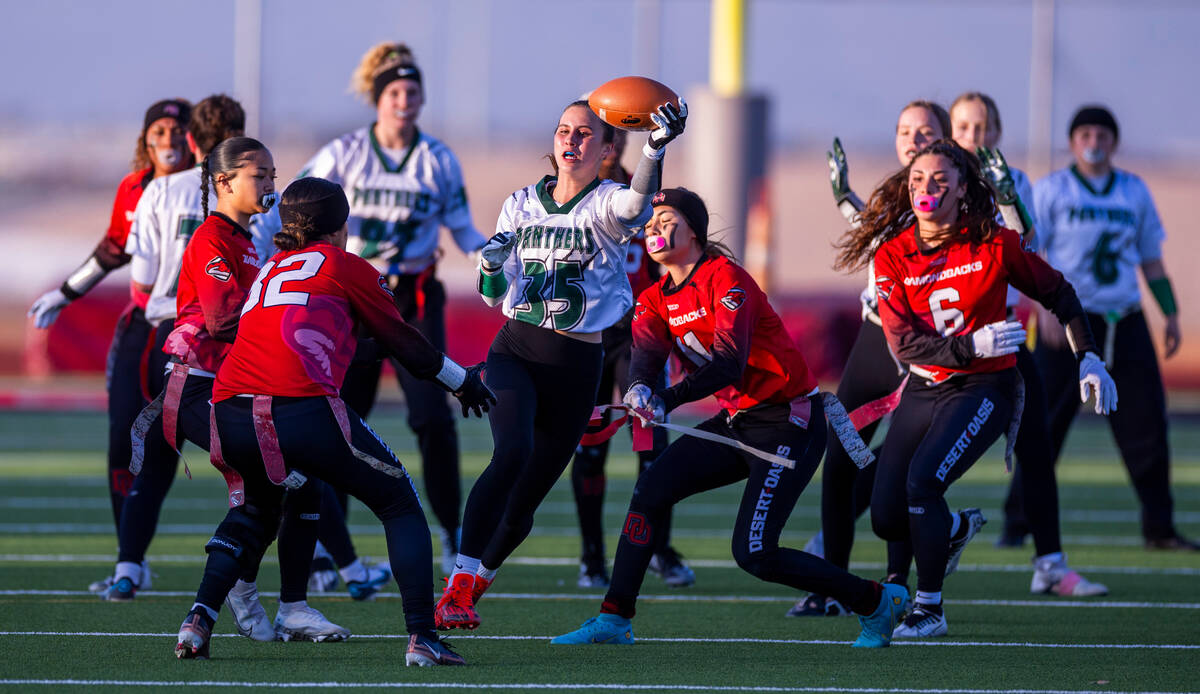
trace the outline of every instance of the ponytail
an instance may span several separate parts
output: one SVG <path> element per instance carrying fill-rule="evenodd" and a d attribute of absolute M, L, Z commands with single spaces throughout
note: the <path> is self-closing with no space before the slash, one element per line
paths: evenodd
<path fill-rule="evenodd" d="M 209 157 L 205 156 L 201 163 L 201 201 L 203 214 L 203 218 L 207 219 L 209 210 L 209 180 L 211 176 L 211 172 L 209 166 Z"/>

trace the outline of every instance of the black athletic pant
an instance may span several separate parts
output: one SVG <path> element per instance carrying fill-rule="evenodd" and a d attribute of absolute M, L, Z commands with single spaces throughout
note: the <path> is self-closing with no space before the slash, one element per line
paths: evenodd
<path fill-rule="evenodd" d="M 408 414 L 407 423 L 416 436 L 421 459 L 426 496 L 430 509 L 441 527 L 454 539 L 458 529 L 461 500 L 460 459 L 459 445 L 455 422 L 446 391 L 433 381 L 416 378 L 393 359 L 399 384 L 404 393 Z M 446 293 L 441 281 L 431 277 L 423 282 L 424 309 L 417 306 L 416 275 L 390 276 L 397 307 L 405 320 L 416 328 L 438 349 L 444 352 L 446 348 L 445 315 Z M 375 360 L 353 362 L 347 373 L 341 392 L 342 399 L 365 420 L 368 416 L 376 398 L 382 363 Z M 321 540 L 328 547 L 326 532 L 322 531 Z"/>
<path fill-rule="evenodd" d="M 306 599 L 308 571 L 315 543 L 323 483 L 315 479 L 289 496 L 281 508 L 282 518 L 275 521 L 279 527 L 280 599 L 287 603 Z M 135 479 L 133 490 L 124 506 L 119 533 L 119 548 L 118 561 L 141 562 L 155 534 L 161 508 L 178 468 L 178 456 L 172 448 L 166 457 L 147 448 L 142 469 Z M 210 446 L 210 416 L 213 381 L 210 377 L 189 375 L 185 381 L 179 405 L 177 432 L 181 436 L 180 447 L 185 439 L 207 452 Z M 247 582 L 255 582 L 259 568 L 256 563 L 246 566 L 241 576 Z M 161 415 L 152 422 L 150 431 L 162 438 L 163 421 Z"/>
<path fill-rule="evenodd" d="M 128 468 L 132 456 L 130 430 L 138 415 L 148 403 L 143 392 L 143 367 L 148 370 L 147 391 L 153 395 L 161 389 L 163 382 L 162 374 L 167 360 L 160 348 L 170 330 L 170 320 L 165 330 L 156 337 L 154 328 L 146 319 L 142 309 L 134 307 L 122 314 L 117 323 L 106 361 L 106 376 L 108 396 L 109 440 L 108 444 L 107 475 L 114 521 L 119 535 L 124 501 L 131 491 L 135 481 Z M 166 444 L 161 431 L 151 433 L 146 442 L 147 450 L 155 450 L 162 456 L 175 455 Z M 147 365 L 143 366 L 143 357 L 147 357 Z"/>
<path fill-rule="evenodd" d="M 895 412 L 879 458 L 871 507 L 872 526 L 877 536 L 889 541 L 912 540 L 918 573 L 918 591 L 941 592 L 948 555 L 952 516 L 943 496 L 949 486 L 966 472 L 1009 427 L 1018 375 L 1015 368 L 995 373 L 956 376 L 938 385 L 931 385 L 915 376 L 908 381 L 900 403 Z"/>
<path fill-rule="evenodd" d="M 1120 407 L 1108 416 L 1108 422 L 1140 503 L 1142 532 L 1146 540 L 1168 539 L 1177 535 L 1173 522 L 1173 499 L 1170 491 L 1166 399 L 1154 347 L 1142 311 L 1136 311 L 1117 321 L 1111 362 L 1106 366 L 1118 389 Z M 1044 382 L 1049 411 L 1049 425 L 1052 460 L 1057 460 L 1068 431 L 1080 407 L 1077 361 L 1069 348 L 1056 349 L 1040 341 L 1034 355 Z M 1109 326 L 1101 315 L 1088 313 L 1089 323 L 1098 344 L 1105 344 Z M 1025 509 L 1031 508 L 1032 503 L 1026 502 Z"/>
<path fill-rule="evenodd" d="M 605 548 L 603 532 L 603 506 L 606 484 L 605 467 L 610 441 L 605 441 L 595 445 L 580 445 L 576 450 L 571 473 L 572 486 L 581 533 L 582 545 L 581 559 L 591 573 L 602 570 L 605 560 Z M 603 331 L 602 338 L 605 358 L 595 405 L 607 405 L 614 401 L 619 402 L 630 386 L 629 367 L 632 347 L 631 314 L 617 324 Z M 638 452 L 639 478 L 668 445 L 667 431 L 657 427 L 652 429 L 653 445 L 651 450 Z M 654 549 L 657 554 L 669 546 L 669 515 L 663 527 L 656 535 Z M 656 388 L 666 386 L 664 371 L 660 384 L 653 384 Z M 604 418 L 605 426 L 611 421 L 607 412 Z"/>
<path fill-rule="evenodd" d="M 488 413 L 495 448 L 492 459 L 469 493 L 465 512 L 460 553 L 479 558 L 484 567 L 496 570 L 530 533 L 535 511 L 565 469 L 587 425 L 595 401 L 603 357 L 601 344 L 585 342 L 516 320 L 509 320 L 502 326 L 489 351 L 484 379 L 498 400 Z"/>
<path fill-rule="evenodd" d="M 835 435 L 829 430 L 822 481 L 821 514 L 825 558 L 840 568 L 848 568 L 854 537 L 856 520 L 866 511 L 870 504 L 876 466 L 871 465 L 861 471 L 852 461 Z M 891 354 L 882 328 L 870 320 L 863 320 L 858 334 L 852 347 L 837 390 L 837 397 L 849 411 L 894 392 L 903 379 L 903 372 Z M 905 541 L 888 545 L 888 574 L 897 573 L 897 580 L 905 583 L 912 558 L 911 546 Z M 864 427 L 860 432 L 862 439 L 869 444 L 878 426 L 877 422 Z"/>
<path fill-rule="evenodd" d="M 633 618 L 640 588 L 653 553 L 653 539 L 675 504 L 689 496 L 744 480 L 746 484 L 733 529 L 731 551 L 739 567 L 760 579 L 837 598 L 861 613 L 871 613 L 880 599 L 875 583 L 857 577 L 819 557 L 798 550 L 779 546 L 779 537 L 799 497 L 818 466 L 825 446 L 824 412 L 820 400 L 812 400 L 811 431 L 789 422 L 789 405 L 767 405 L 738 413 L 732 422 L 725 412 L 703 422 L 698 428 L 738 440 L 765 451 L 782 454 L 797 462 L 794 470 L 770 463 L 726 445 L 688 436 L 677 438 L 637 482 L 617 548 L 611 583 L 601 610 Z"/>
<path fill-rule="evenodd" d="M 415 489 L 403 466 L 383 441 L 360 418 L 349 412 L 352 445 L 371 460 L 362 460 L 348 446 L 326 397 L 274 398 L 271 408 L 282 456 L 288 468 L 319 479 L 359 499 L 380 519 L 384 528 L 392 571 L 401 592 L 408 632 L 434 634 L 432 548 L 429 530 Z M 237 396 L 215 404 L 214 410 L 225 462 L 240 473 L 245 483 L 245 504 L 231 509 L 206 548 L 210 554 L 196 601 L 216 609 L 237 580 L 242 554 L 262 553 L 274 535 L 267 517 L 282 505 L 285 489 L 268 480 L 251 416 L 252 399 Z"/>
<path fill-rule="evenodd" d="M 1023 345 L 1017 353 L 1017 367 L 1025 384 L 1025 397 L 1019 432 L 1014 448 L 1015 465 L 1005 506 L 1005 535 L 1033 534 L 1036 557 L 1062 551 L 1057 485 L 1054 464 L 1053 446 L 1049 431 L 1049 421 L 1044 384 L 1032 355 Z M 1013 526 L 1019 522 L 1020 528 Z"/>

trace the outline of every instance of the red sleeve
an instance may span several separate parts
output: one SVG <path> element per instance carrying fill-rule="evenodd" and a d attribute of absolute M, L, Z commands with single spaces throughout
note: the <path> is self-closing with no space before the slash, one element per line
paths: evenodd
<path fill-rule="evenodd" d="M 639 295 L 634 307 L 631 327 L 633 340 L 629 375 L 631 384 L 640 382 L 652 387 L 656 384 L 673 348 L 673 341 L 667 324 L 660 311 L 660 305 L 657 300 L 661 294 L 661 288 L 656 284 L 647 288 Z"/>
<path fill-rule="evenodd" d="M 741 380 L 751 349 L 751 338 L 761 303 L 767 300 L 748 275 L 730 263 L 713 273 L 710 283 L 710 307 L 714 329 L 711 360 L 690 373 L 683 380 L 661 393 L 667 412 L 683 403 L 699 400 L 737 383 Z"/>
<path fill-rule="evenodd" d="M 1090 325 L 1073 287 L 1062 274 L 1047 263 L 1043 258 L 1026 249 L 1017 232 L 1004 228 L 1001 232 L 1001 256 L 1010 284 L 1051 311 L 1068 330 L 1077 353 L 1089 352 L 1100 353 L 1090 329 Z"/>
<path fill-rule="evenodd" d="M 130 257 L 124 250 L 131 226 L 132 214 L 142 191 L 141 182 L 147 172 L 141 171 L 127 176 L 121 183 L 115 196 L 109 225 L 105 235 L 98 244 L 93 253 L 102 268 L 109 271 L 129 263 Z"/>
<path fill-rule="evenodd" d="M 972 334 L 945 337 L 931 330 L 912 310 L 901 279 L 904 275 L 903 270 L 895 260 L 893 245 L 886 243 L 876 253 L 874 261 L 878 311 L 888 344 L 898 359 L 907 364 L 942 366 L 953 368 L 961 368 L 969 365 L 974 358 L 974 346 Z"/>
<path fill-rule="evenodd" d="M 246 291 L 238 284 L 237 269 L 242 260 L 242 250 L 225 243 L 209 234 L 195 236 L 188 245 L 185 256 L 195 287 L 207 331 L 216 340 L 232 343 L 235 337 L 241 310 L 246 298 Z"/>
<path fill-rule="evenodd" d="M 343 287 L 353 312 L 369 333 L 397 359 L 408 370 L 419 378 L 432 379 L 441 369 L 443 354 L 436 348 L 415 328 L 404 321 L 395 305 L 392 293 L 386 286 L 386 281 L 370 263 L 354 255 L 344 254 L 340 257 L 345 265 L 339 268 L 337 276 Z"/>

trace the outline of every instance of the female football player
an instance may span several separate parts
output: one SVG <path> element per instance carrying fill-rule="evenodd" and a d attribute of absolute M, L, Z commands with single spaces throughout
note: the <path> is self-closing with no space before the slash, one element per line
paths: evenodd
<path fill-rule="evenodd" d="M 823 472 L 821 504 L 823 556 L 836 566 L 847 569 L 853 543 L 855 520 L 869 507 L 876 466 L 872 465 L 860 471 L 835 437 L 829 436 Z M 873 277 L 868 266 L 868 283 L 860 297 L 863 319 L 837 389 L 837 397 L 850 410 L 893 393 L 899 387 L 904 375 L 903 365 L 889 352 L 878 315 Z M 895 129 L 895 150 L 900 166 L 907 166 L 917 151 L 950 132 L 950 120 L 944 108 L 931 101 L 915 100 L 901 110 Z M 840 141 L 835 139 L 833 151 L 828 156 L 835 201 L 848 222 L 854 225 L 864 204 L 849 186 L 847 162 Z M 791 607 L 787 616 L 834 616 L 850 614 L 845 606 L 825 595 L 811 594 Z M 886 581 L 906 585 L 913 552 L 907 543 L 889 543 Z M 863 427 L 860 433 L 864 441 L 870 443 L 878 424 L 873 423 Z"/>
<path fill-rule="evenodd" d="M 328 143 L 304 167 L 300 175 L 322 177 L 342 185 L 350 200 L 348 251 L 381 262 L 402 316 L 440 349 L 445 350 L 445 288 L 436 275 L 440 226 L 446 226 L 462 252 L 477 252 L 487 241 L 473 225 L 458 160 L 445 144 L 418 129 L 417 120 L 425 101 L 422 73 L 407 45 L 384 41 L 366 52 L 351 79 L 351 90 L 375 107 L 375 122 Z M 395 370 L 407 404 L 408 423 L 417 437 L 428 503 L 442 529 L 443 569 L 449 574 L 457 548 L 461 491 L 458 440 L 453 415 L 443 390 L 400 369 Z M 368 416 L 375 399 L 382 364 L 367 344 L 348 373 L 342 397 L 363 418 Z M 322 541 L 328 544 L 337 540 L 322 530 Z"/>
<path fill-rule="evenodd" d="M 1009 283 L 1044 305 L 1067 326 L 1077 353 L 1080 393 L 1096 392 L 1096 410 L 1106 414 L 1116 406 L 1116 390 L 1100 359 L 1075 291 L 1065 279 L 1036 255 L 1025 251 L 1018 234 L 997 224 L 994 195 L 975 158 L 950 140 L 940 140 L 922 149 L 909 165 L 883 182 L 860 215 L 860 225 L 848 232 L 841 243 L 840 266 L 855 269 L 873 260 L 878 305 L 888 344 L 899 359 L 909 365 L 910 375 L 879 458 L 871 505 L 873 530 L 887 541 L 911 540 L 919 576 L 914 608 L 894 633 L 895 637 L 927 637 L 948 633 L 940 594 L 944 578 L 955 567 L 975 522 L 969 515 L 950 513 L 944 497 L 946 490 L 1006 431 L 1013 440 L 1021 387 L 1014 354 L 1026 335 L 1019 323 L 1006 320 L 1005 296 Z"/>
<path fill-rule="evenodd" d="M 109 273 L 131 261 L 125 249 L 134 211 L 143 191 L 151 181 L 188 168 L 193 163 L 184 138 L 192 106 L 183 98 L 158 101 L 147 109 L 135 149 L 132 171 L 120 183 L 114 202 L 108 230 L 87 261 L 66 279 L 62 286 L 39 297 L 29 312 L 37 328 L 48 328 L 67 304 L 86 293 Z M 146 295 L 131 287 L 131 302 L 119 317 L 108 355 L 106 372 L 109 424 L 108 460 L 108 482 L 114 521 L 119 532 L 123 503 L 130 491 L 133 480 L 128 471 L 130 452 L 129 430 L 134 420 L 156 390 L 149 383 L 162 381 L 157 374 L 143 371 L 142 359 L 153 340 L 153 327 L 145 318 Z M 88 586 L 94 592 L 105 592 L 115 580 L 110 577 Z M 144 565 L 139 567 L 139 582 L 149 588 L 150 570 Z M 165 443 L 157 434 L 149 445 L 165 449 Z"/>
<path fill-rule="evenodd" d="M 667 144 L 683 133 L 687 105 L 661 104 L 629 188 L 597 177 L 604 158 L 612 148 L 614 130 L 580 100 L 563 110 L 553 136 L 553 160 L 558 173 L 515 192 L 504 201 L 496 233 L 482 251 L 478 290 L 489 305 L 501 304 L 508 319 L 494 340 L 487 358 L 487 380 L 500 402 L 489 418 L 494 442 L 493 459 L 474 485 L 465 508 L 462 547 L 436 612 L 440 628 L 476 628 L 480 620 L 473 606 L 491 583 L 498 568 L 530 532 L 534 512 L 570 460 L 591 416 L 602 368 L 602 332 L 631 310 L 633 302 L 624 266 L 627 244 L 649 216 L 650 195 L 659 188 L 660 162 Z"/>
<path fill-rule="evenodd" d="M 1089 323 L 1104 345 L 1103 356 L 1119 385 L 1125 406 L 1108 421 L 1141 505 L 1142 534 L 1148 549 L 1200 551 L 1200 543 L 1181 537 L 1174 524 L 1170 481 L 1165 393 L 1142 307 L 1137 274 L 1138 268 L 1165 317 L 1164 356 L 1169 359 L 1179 348 L 1180 334 L 1177 303 L 1166 270 L 1161 248 L 1165 234 L 1148 188 L 1138 176 L 1114 167 L 1111 160 L 1120 139 L 1117 121 L 1105 107 L 1085 106 L 1074 115 L 1068 131 L 1074 164 L 1052 173 L 1034 186 L 1039 245 L 1049 262 L 1080 288 Z M 1058 331 L 1039 329 L 1035 357 L 1046 379 L 1052 458 L 1056 459 L 1077 410 L 1062 374 L 1070 349 Z M 1035 502 L 1027 498 L 1025 505 L 1028 514 Z"/>
<path fill-rule="evenodd" d="M 701 198 L 686 189 L 667 189 L 653 196 L 654 215 L 645 228 L 649 255 L 663 266 L 667 276 L 640 294 L 634 313 L 634 345 L 626 405 L 656 422 L 680 404 L 715 395 L 725 411 L 701 424 L 700 429 L 794 460 L 795 468 L 763 460 L 723 444 L 686 436 L 673 442 L 638 481 L 618 545 L 612 582 L 599 613 L 577 630 L 553 639 L 552 644 L 632 643 L 636 599 L 653 552 L 652 542 L 674 504 L 689 496 L 745 479 L 746 483 L 733 534 L 732 552 L 740 568 L 761 579 L 834 597 L 862 616 L 863 632 L 855 646 L 886 647 L 908 597 L 905 588 L 861 579 L 812 554 L 779 546 L 779 536 L 799 496 L 820 463 L 826 437 L 824 405 L 805 360 L 753 279 L 731 260 L 725 247 L 708 239 L 708 212 Z M 672 352 L 678 357 L 688 376 L 670 388 L 652 386 Z M 857 437 L 843 411 L 844 425 Z"/>
<path fill-rule="evenodd" d="M 284 499 L 316 477 L 362 500 L 383 523 L 392 570 L 401 590 L 408 632 L 407 665 L 456 665 L 465 661 L 440 642 L 434 630 L 432 584 L 432 544 L 420 503 L 406 471 L 383 441 L 344 405 L 337 393 L 356 346 L 355 333 L 360 325 L 417 376 L 433 380 L 460 400 L 464 413 L 486 411 L 495 400 L 479 377 L 481 365 L 466 370 L 444 355 L 401 318 L 384 278 L 366 261 L 344 251 L 349 205 L 340 185 L 321 179 L 303 178 L 292 183 L 284 193 L 279 213 L 284 226 L 275 242 L 281 251 L 258 272 L 243 308 L 236 339 L 217 376 L 213 391 L 212 461 L 223 471 L 230 490 L 231 508 L 207 545 L 208 559 L 196 600 L 180 629 L 175 653 L 180 658 L 208 658 L 210 634 L 221 604 L 241 574 L 251 569 L 274 537 Z"/>
<path fill-rule="evenodd" d="M 1061 543 L 1058 497 L 1051 442 L 1047 426 L 1048 417 L 1042 379 L 1028 349 L 1022 344 L 1016 354 L 1017 366 L 1025 386 L 1024 406 L 1021 414 L 1020 435 L 1013 446 L 1016 462 L 1005 508 L 1005 527 L 998 544 L 1002 546 L 1020 546 L 1027 531 L 1033 533 L 1036 552 L 1030 590 L 1034 593 L 1052 593 L 1064 596 L 1093 596 L 1107 594 L 1107 586 L 1087 580 L 1069 567 Z M 1008 165 L 996 147 L 1002 132 L 999 112 L 993 99 L 979 92 L 967 92 L 956 98 L 950 109 L 953 139 L 968 152 L 976 153 L 996 195 L 1001 217 L 997 221 L 1019 232 L 1026 244 L 1035 241 L 1035 222 L 1025 206 L 1033 204 L 1032 186 L 1023 171 Z M 1008 316 L 1013 320 L 1020 294 L 1010 286 L 1007 295 Z M 1022 498 L 1028 499 L 1028 511 L 1022 508 Z"/>

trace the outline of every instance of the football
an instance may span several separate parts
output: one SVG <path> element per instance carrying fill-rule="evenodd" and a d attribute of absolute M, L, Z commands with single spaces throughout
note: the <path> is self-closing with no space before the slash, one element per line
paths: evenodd
<path fill-rule="evenodd" d="M 660 106 L 668 102 L 679 107 L 679 96 L 667 86 L 649 78 L 637 76 L 626 76 L 611 80 L 593 90 L 588 99 L 589 106 L 601 119 L 615 127 L 631 131 L 646 131 L 655 128 L 650 116 Z"/>

